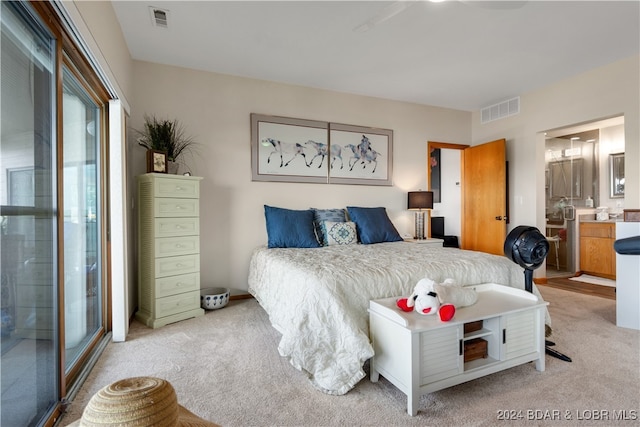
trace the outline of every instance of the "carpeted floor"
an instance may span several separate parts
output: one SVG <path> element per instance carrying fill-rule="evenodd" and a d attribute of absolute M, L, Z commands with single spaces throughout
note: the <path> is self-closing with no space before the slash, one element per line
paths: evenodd
<path fill-rule="evenodd" d="M 61 426 L 78 419 L 89 398 L 103 386 L 126 377 L 147 375 L 165 378 L 174 385 L 180 404 L 202 417 L 225 426 L 493 426 L 497 425 L 584 426 L 638 425 L 640 418 L 640 331 L 615 327 L 615 301 L 543 286 L 539 290 L 550 305 L 556 348 L 574 359 L 571 364 L 546 355 L 546 372 L 537 372 L 533 362 L 421 397 L 418 415 L 411 418 L 406 411 L 406 396 L 383 378 L 377 384 L 364 379 L 344 396 L 330 396 L 313 389 L 304 374 L 295 369 L 277 353 L 279 335 L 271 326 L 265 313 L 254 299 L 233 301 L 224 309 L 154 330 L 134 321 L 126 343 L 110 343 L 63 418 Z"/>

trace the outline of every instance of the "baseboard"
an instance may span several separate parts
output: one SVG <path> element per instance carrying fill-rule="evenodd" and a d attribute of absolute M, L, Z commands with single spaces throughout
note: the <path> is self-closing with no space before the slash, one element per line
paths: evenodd
<path fill-rule="evenodd" d="M 548 283 L 548 279 L 545 277 L 541 278 L 534 278 L 533 280 L 535 284 L 546 284 Z"/>

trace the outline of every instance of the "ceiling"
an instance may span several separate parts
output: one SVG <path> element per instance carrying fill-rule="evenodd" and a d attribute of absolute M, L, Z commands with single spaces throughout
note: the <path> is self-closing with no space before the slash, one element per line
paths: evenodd
<path fill-rule="evenodd" d="M 265 80 L 469 111 L 475 111 L 600 66 L 640 54 L 640 1 L 539 1 L 491 2 L 453 0 L 437 3 L 426 1 L 404 2 L 374 1 L 154 1 L 113 1 L 114 8 L 133 59 Z M 168 28 L 153 26 L 151 7 L 167 11 Z"/>

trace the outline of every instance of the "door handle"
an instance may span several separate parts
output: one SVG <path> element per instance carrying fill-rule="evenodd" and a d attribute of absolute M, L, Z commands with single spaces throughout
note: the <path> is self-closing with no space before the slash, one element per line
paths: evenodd
<path fill-rule="evenodd" d="M 507 219 L 507 216 L 497 216 L 496 215 L 495 220 L 501 221 L 505 221 L 506 223 Z"/>

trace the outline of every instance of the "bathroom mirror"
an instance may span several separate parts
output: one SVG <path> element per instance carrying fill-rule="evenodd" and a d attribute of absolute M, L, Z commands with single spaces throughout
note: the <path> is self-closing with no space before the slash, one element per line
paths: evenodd
<path fill-rule="evenodd" d="M 609 154 L 610 183 L 610 198 L 620 198 L 624 197 L 625 182 L 624 165 L 624 153 Z"/>
<path fill-rule="evenodd" d="M 549 167 L 550 181 L 549 179 L 550 195 L 552 200 L 557 200 L 561 198 L 581 199 L 583 197 L 582 186 L 583 164 L 582 159 L 569 160 L 559 161 L 549 163 Z"/>

